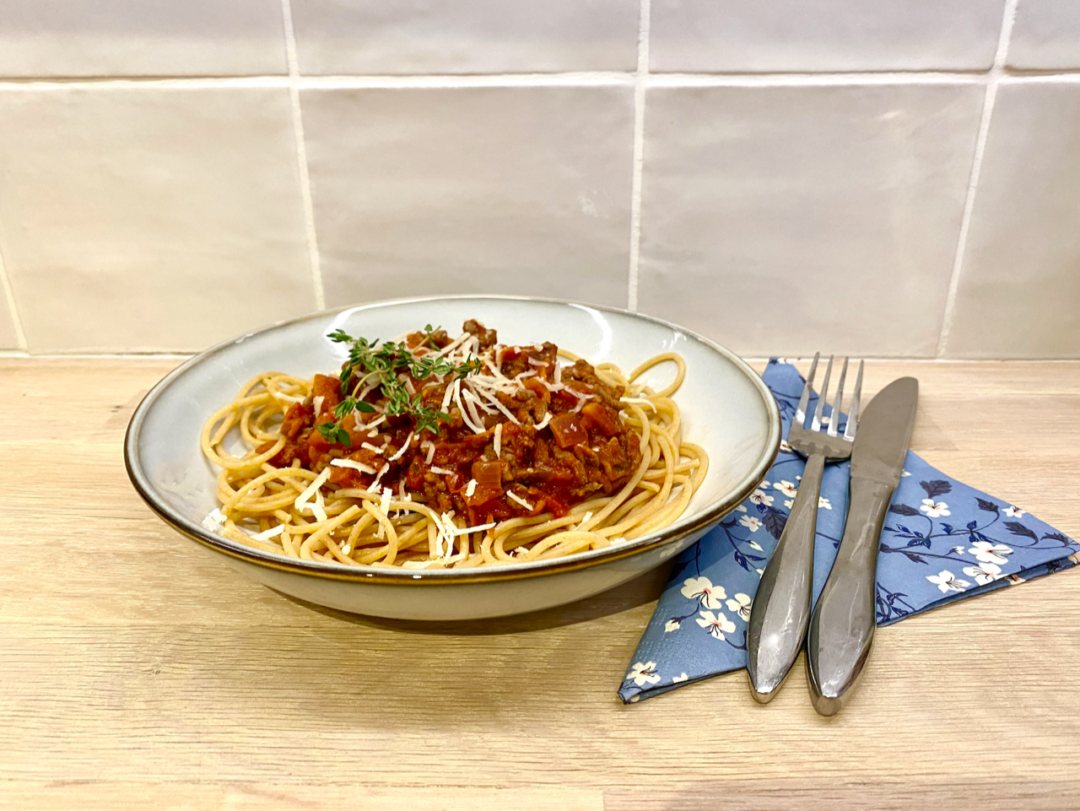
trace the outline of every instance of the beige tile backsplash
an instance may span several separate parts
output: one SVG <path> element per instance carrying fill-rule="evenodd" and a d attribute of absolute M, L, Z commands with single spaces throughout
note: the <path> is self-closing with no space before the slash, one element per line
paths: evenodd
<path fill-rule="evenodd" d="M 1080 78 L 1071 82 L 1050 81 L 1016 84 L 1007 81 L 999 90 L 995 125 L 987 145 L 954 316 L 944 348 L 950 356 L 982 358 L 1080 358 L 1080 116 Z"/>
<path fill-rule="evenodd" d="M 106 89 L 67 88 L 0 91 L 0 225 L 4 260 L 30 350 L 37 352 L 70 351 L 197 350 L 251 327 L 311 310 L 314 304 L 287 91 L 283 89 L 126 87 Z"/>
<path fill-rule="evenodd" d="M 282 4 L 277 0 L 0 0 L 0 77 L 181 76 L 231 76 L 287 73 L 285 42 L 282 33 Z"/>
<path fill-rule="evenodd" d="M 1004 0 L 801 0 L 652 0 L 651 69 L 657 71 L 733 73 L 775 72 L 987 70 L 992 64 L 1001 26 Z"/>
<path fill-rule="evenodd" d="M 1008 64 L 1015 68 L 1029 70 L 1080 69 L 1080 2 L 1076 0 L 1023 0 L 1018 10 L 1009 50 Z"/>
<path fill-rule="evenodd" d="M 421 89 L 313 90 L 302 93 L 315 216 L 328 306 L 419 294 L 498 293 L 574 298 L 617 307 L 626 307 L 632 169 L 633 90 L 623 87 L 566 87 Z"/>
<path fill-rule="evenodd" d="M 194 351 L 244 330 L 323 307 L 409 295 L 484 292 L 552 296 L 639 310 L 684 323 L 747 355 L 805 355 L 819 349 L 872 356 L 1080 359 L 1080 3 L 1075 0 L 758 0 L 481 0 L 477 2 L 346 0 L 0 0 L 0 350 L 48 353 Z"/>
<path fill-rule="evenodd" d="M 384 0 L 305 0 L 293 3 L 300 71 L 313 75 L 360 74 L 462 74 L 634 70 L 637 60 L 639 0 L 542 0 L 533 3 L 520 0 L 427 0 L 423 2 L 388 2 Z"/>
<path fill-rule="evenodd" d="M 12 312 L 8 298 L 4 291 L 0 289 L 0 349 L 8 349 L 17 347 L 19 344 L 19 339 L 17 334 L 12 316 Z"/>
<path fill-rule="evenodd" d="M 858 86 L 661 88 L 649 92 L 646 130 L 639 299 L 640 310 L 686 325 L 752 355 L 799 354 L 815 347 L 830 351 L 864 354 L 869 343 L 879 355 L 926 356 L 935 353 L 963 209 L 982 98 L 981 88 L 971 82 L 954 84 L 870 84 Z"/>

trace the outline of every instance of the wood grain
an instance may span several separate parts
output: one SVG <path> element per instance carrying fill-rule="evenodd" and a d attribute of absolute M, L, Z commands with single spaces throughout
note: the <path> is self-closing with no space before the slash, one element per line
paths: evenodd
<path fill-rule="evenodd" d="M 661 571 L 577 605 L 502 621 L 429 626 L 354 618 L 300 604 L 245 580 L 203 550 L 166 529 L 140 501 L 125 477 L 121 449 L 126 423 L 142 394 L 177 362 L 157 359 L 0 359 L 0 680 L 0 808 L 164 808 L 565 809 L 978 808 L 1080 808 L 1080 635 L 1080 576 L 1073 570 L 915 617 L 881 632 L 868 673 L 848 708 L 832 720 L 816 716 L 798 679 L 765 708 L 750 700 L 743 674 L 731 674 L 626 708 L 614 695 L 665 578 Z M 917 363 L 877 362 L 867 366 L 867 388 L 872 391 L 904 373 L 920 377 L 923 399 L 912 447 L 951 475 L 1016 503 L 1074 537 L 1080 535 L 1080 363 Z"/>

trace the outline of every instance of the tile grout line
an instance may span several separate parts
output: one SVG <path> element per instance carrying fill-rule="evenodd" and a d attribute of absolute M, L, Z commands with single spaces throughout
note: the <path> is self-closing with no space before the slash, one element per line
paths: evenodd
<path fill-rule="evenodd" d="M 627 309 L 632 312 L 638 311 L 639 272 L 641 231 L 641 215 L 646 87 L 649 69 L 649 52 L 651 0 L 641 0 L 638 39 L 638 60 L 634 86 L 634 118 L 632 164 L 630 242 L 628 261 L 628 278 Z"/>
<path fill-rule="evenodd" d="M 16 80 L 0 77 L 0 92 L 53 91 L 69 89 L 114 89 L 159 88 L 163 89 L 222 88 L 380 89 L 499 87 L 559 87 L 637 86 L 640 72 L 594 71 L 531 74 L 415 75 L 365 75 L 309 76 L 291 75 L 295 65 L 290 64 L 290 75 L 231 77 L 107 77 L 64 80 Z M 992 68 L 990 72 L 938 72 L 916 71 L 753 74 L 749 73 L 644 73 L 646 87 L 811 86 L 898 84 L 935 84 L 948 83 L 987 84 L 993 79 L 1006 79 L 1011 83 L 1080 82 L 1080 69 L 1035 73 L 1018 73 Z M 295 40 L 290 26 L 287 30 L 287 53 L 291 64 L 295 59 Z"/>
<path fill-rule="evenodd" d="M 309 263 L 316 309 L 321 310 L 326 308 L 324 287 L 315 224 L 309 171 L 299 92 L 300 79 L 295 32 L 290 0 L 281 0 L 287 59 L 289 70 L 289 90 L 301 196 L 306 232 Z"/>
<path fill-rule="evenodd" d="M 16 303 L 14 292 L 3 255 L 2 241 L 0 241 L 0 282 L 10 315 L 18 346 L 15 351 L 28 352 L 28 344 L 20 315 Z"/>
<path fill-rule="evenodd" d="M 936 355 L 939 359 L 944 358 L 955 316 L 955 308 L 981 171 L 999 84 L 1005 73 L 1005 63 L 1018 8 L 1019 0 L 1006 0 L 999 40 L 993 63 L 989 74 L 975 147 L 967 192 L 942 319 Z"/>

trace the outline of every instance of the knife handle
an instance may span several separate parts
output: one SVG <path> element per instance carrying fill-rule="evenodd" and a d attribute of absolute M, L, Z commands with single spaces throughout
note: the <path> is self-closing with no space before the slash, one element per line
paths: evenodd
<path fill-rule="evenodd" d="M 752 696 L 760 703 L 768 703 L 777 693 L 802 648 L 810 615 L 813 575 L 814 544 L 820 489 L 825 460 L 822 454 L 812 454 L 807 461 L 799 489 L 778 543 L 762 575 L 750 615 L 747 643 L 748 659 L 747 668 Z"/>
<path fill-rule="evenodd" d="M 876 570 L 882 526 L 895 486 L 884 482 L 854 477 L 851 481 L 848 516 L 837 557 L 811 618 L 807 642 L 807 665 L 812 702 L 819 714 L 833 716 L 841 709 L 849 692 L 856 682 L 868 658 L 876 625 Z"/>

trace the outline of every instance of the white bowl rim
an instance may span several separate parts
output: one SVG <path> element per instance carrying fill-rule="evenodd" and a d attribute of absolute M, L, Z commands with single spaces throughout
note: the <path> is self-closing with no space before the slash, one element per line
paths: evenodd
<path fill-rule="evenodd" d="M 183 535 L 219 553 L 266 568 L 335 580 L 403 585 L 442 585 L 513 580 L 586 568 L 633 556 L 677 541 L 713 525 L 747 498 L 764 478 L 779 452 L 782 424 L 777 403 L 759 374 L 732 351 L 693 331 L 663 319 L 618 308 L 553 298 L 491 294 L 461 294 L 399 298 L 324 310 L 262 326 L 220 342 L 195 355 L 163 377 L 143 398 L 133 415 L 125 435 L 124 456 L 128 476 L 139 495 L 164 522 Z M 300 560 L 255 549 L 211 532 L 176 512 L 158 495 L 143 468 L 137 451 L 145 418 L 160 395 L 178 378 L 214 355 L 251 337 L 286 326 L 350 311 L 359 312 L 404 304 L 435 303 L 448 300 L 465 301 L 470 300 L 532 302 L 581 307 L 647 321 L 671 329 L 723 356 L 745 374 L 761 396 L 769 418 L 769 430 L 762 454 L 749 474 L 725 496 L 688 518 L 694 519 L 681 527 L 669 527 L 623 544 L 542 561 L 465 569 L 420 570 L 384 568 Z"/>

